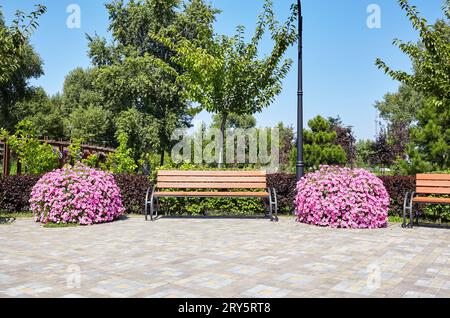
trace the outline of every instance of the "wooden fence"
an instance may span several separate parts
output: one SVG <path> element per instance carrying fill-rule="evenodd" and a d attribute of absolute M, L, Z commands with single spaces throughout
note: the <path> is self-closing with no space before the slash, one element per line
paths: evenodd
<path fill-rule="evenodd" d="M 10 175 L 11 169 L 11 162 L 13 154 L 10 148 L 4 140 L 0 142 L 0 153 L 3 171 L 1 176 L 6 176 Z M 115 152 L 115 148 L 104 147 L 95 145 L 85 144 L 81 144 L 81 151 L 89 151 L 94 153 L 98 153 L 102 152 L 106 154 Z M 72 144 L 70 141 L 64 141 L 60 140 L 58 141 L 49 139 L 45 137 L 39 141 L 44 142 L 58 148 L 61 154 L 65 149 Z M 22 167 L 21 163 L 19 159 L 17 159 L 16 169 L 19 176 L 22 172 Z"/>

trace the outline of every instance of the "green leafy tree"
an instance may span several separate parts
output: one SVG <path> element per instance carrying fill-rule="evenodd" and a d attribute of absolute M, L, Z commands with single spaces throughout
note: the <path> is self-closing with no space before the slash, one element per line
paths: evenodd
<path fill-rule="evenodd" d="M 403 163 L 407 173 L 414 173 L 422 171 L 443 170 L 450 167 L 450 27 L 449 23 L 450 15 L 450 0 L 445 0 L 443 8 L 446 20 L 439 20 L 433 25 L 428 25 L 426 20 L 420 17 L 416 7 L 410 5 L 407 0 L 399 0 L 399 4 L 406 12 L 414 28 L 419 32 L 420 38 L 419 43 L 405 42 L 398 40 L 393 41 L 412 61 L 414 73 L 410 74 L 406 72 L 394 70 L 378 58 L 375 64 L 393 78 L 409 86 L 424 97 L 423 106 L 418 109 L 416 117 L 417 122 L 411 130 L 411 141 L 408 147 L 409 162 Z"/>
<path fill-rule="evenodd" d="M 408 127 L 415 123 L 418 110 L 423 107 L 424 99 L 422 95 L 418 93 L 410 86 L 403 84 L 399 87 L 398 93 L 389 93 L 384 96 L 382 101 L 377 101 L 375 104 L 375 108 L 379 111 L 380 117 L 390 125 L 397 123 L 402 123 Z"/>
<path fill-rule="evenodd" d="M 67 120 L 67 128 L 69 132 L 68 134 L 72 138 L 80 138 L 89 143 L 99 144 L 108 143 L 112 134 L 112 130 L 111 113 L 98 106 L 89 106 L 85 108 L 80 107 L 72 112 Z"/>
<path fill-rule="evenodd" d="M 212 28 L 214 10 L 201 0 L 194 0 L 187 2 L 183 2 L 176 0 L 144 0 L 140 1 L 115 1 L 106 5 L 110 18 L 110 24 L 109 29 L 112 34 L 113 42 L 108 44 L 105 39 L 98 37 L 89 37 L 90 56 L 95 67 L 95 85 L 102 94 L 105 108 L 117 114 L 133 109 L 143 114 L 147 125 L 151 125 L 152 129 L 157 131 L 157 139 L 150 142 L 154 145 L 158 144 L 162 165 L 164 161 L 165 153 L 170 151 L 172 145 L 171 136 L 174 129 L 188 127 L 191 121 L 195 111 L 182 93 L 183 89 L 182 85 L 176 81 L 177 71 L 181 71 L 180 66 L 170 61 L 174 52 L 167 46 L 153 39 L 149 34 L 160 33 L 175 33 L 186 38 L 193 39 L 206 37 L 210 34 L 204 30 Z M 153 132 L 146 137 L 155 137 Z M 151 119 L 153 123 L 147 123 Z"/>
<path fill-rule="evenodd" d="M 244 129 L 255 128 L 256 126 L 256 120 L 254 116 L 250 114 L 240 115 L 232 114 L 228 116 L 226 124 L 226 128 L 229 129 L 239 128 Z M 212 127 L 216 128 L 220 128 L 222 123 L 222 119 L 220 115 L 217 114 L 213 116 L 213 120 Z"/>
<path fill-rule="evenodd" d="M 98 90 L 94 83 L 95 77 L 95 71 L 92 69 L 87 69 L 77 68 L 73 70 L 65 77 L 63 89 L 63 93 L 61 99 L 61 106 L 63 113 L 67 116 L 75 110 L 79 108 L 83 108 L 85 109 L 92 105 L 96 106 L 100 106 L 104 105 L 104 101 L 99 89 Z"/>
<path fill-rule="evenodd" d="M 371 166 L 371 161 L 374 156 L 374 145 L 373 147 L 374 141 L 372 140 L 359 140 L 356 144 L 356 165 L 357 167 L 366 168 Z"/>
<path fill-rule="evenodd" d="M 36 88 L 29 98 L 16 102 L 12 109 L 11 113 L 14 117 L 14 122 L 18 122 L 23 119 L 31 122 L 36 129 L 37 135 L 49 137 L 51 139 L 65 138 L 65 131 L 64 120 L 61 119 L 65 117 L 61 108 L 61 97 L 57 95 L 49 97 L 42 88 Z"/>
<path fill-rule="evenodd" d="M 295 149 L 295 137 L 294 128 L 291 126 L 285 126 L 281 121 L 277 126 L 279 133 L 279 138 L 280 142 L 279 149 L 280 170 L 286 172 L 293 172 L 295 168 L 295 163 L 296 159 L 293 159 L 293 156 L 296 155 Z"/>
<path fill-rule="evenodd" d="M 45 6 L 37 5 L 35 10 L 27 16 L 21 11 L 17 11 L 10 27 L 6 25 L 0 10 L 0 126 L 12 131 L 20 120 L 14 111 L 15 104 L 28 98 L 33 95 L 34 89 L 28 86 L 28 80 L 31 78 L 36 78 L 43 74 L 41 58 L 34 51 L 29 43 L 28 38 L 38 26 L 37 20 L 46 10 Z"/>
<path fill-rule="evenodd" d="M 11 80 L 11 78 L 23 65 L 23 60 L 25 57 L 29 57 L 30 48 L 28 42 L 29 37 L 38 26 L 38 18 L 46 12 L 46 7 L 41 5 L 36 5 L 35 10 L 26 16 L 22 11 L 16 11 L 14 19 L 10 27 L 6 27 L 0 5 L 0 85 L 7 83 Z"/>
<path fill-rule="evenodd" d="M 121 113 L 117 116 L 115 124 L 116 128 L 116 135 L 117 137 L 122 134 L 126 134 L 128 137 L 128 147 L 133 149 L 133 156 L 136 162 L 142 158 L 143 154 L 153 153 L 157 153 L 160 147 L 159 142 L 158 130 L 154 128 L 152 124 L 155 122 L 155 119 L 149 115 L 132 108 Z"/>
<path fill-rule="evenodd" d="M 290 69 L 292 61 L 288 59 L 283 61 L 284 52 L 297 40 L 296 22 L 298 9 L 296 5 L 292 7 L 291 13 L 284 24 L 280 24 L 275 18 L 272 6 L 272 1 L 266 0 L 254 34 L 249 43 L 245 42 L 245 30 L 244 26 L 238 26 L 236 36 L 215 35 L 203 41 L 196 41 L 172 34 L 159 34 L 154 37 L 177 53 L 170 59 L 174 64 L 181 65 L 184 72 L 179 74 L 178 81 L 183 84 L 184 92 L 189 100 L 199 103 L 203 109 L 220 116 L 221 120 L 220 129 L 224 133 L 229 115 L 251 115 L 270 105 L 273 100 L 282 91 L 282 81 Z M 259 44 L 268 29 L 274 42 L 273 51 L 265 58 L 259 58 Z"/>
<path fill-rule="evenodd" d="M 422 95 L 418 93 L 410 86 L 403 84 L 399 87 L 398 93 L 389 93 L 385 95 L 382 101 L 376 101 L 375 106 L 381 117 L 387 124 L 387 136 L 389 146 L 394 158 L 406 159 L 406 152 L 407 146 L 410 140 L 410 129 L 416 124 L 418 111 L 424 106 L 424 99 Z"/>
<path fill-rule="evenodd" d="M 27 44 L 21 51 L 18 62 L 18 67 L 8 77 L 8 81 L 3 81 L 0 85 L 0 126 L 4 127 L 11 131 L 12 131 L 21 118 L 16 113 L 17 110 L 16 103 L 27 100 L 33 97 L 35 93 L 35 89 L 29 86 L 28 82 L 30 78 L 37 78 L 43 74 L 42 66 L 42 62 L 40 58 L 33 50 L 31 46 Z"/>

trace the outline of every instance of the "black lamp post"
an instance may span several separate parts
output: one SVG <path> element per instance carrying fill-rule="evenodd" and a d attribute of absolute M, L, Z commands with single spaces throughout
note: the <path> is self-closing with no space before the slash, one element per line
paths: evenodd
<path fill-rule="evenodd" d="M 298 98 L 297 111 L 297 153 L 296 176 L 298 182 L 304 175 L 305 165 L 303 155 L 303 60 L 302 55 L 303 29 L 303 20 L 302 13 L 301 2 L 302 1 L 298 0 L 299 35 L 298 50 L 298 90 L 297 94 Z"/>

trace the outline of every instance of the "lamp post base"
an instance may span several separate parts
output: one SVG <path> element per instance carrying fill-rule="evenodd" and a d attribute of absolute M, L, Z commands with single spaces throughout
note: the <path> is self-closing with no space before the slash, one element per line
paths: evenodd
<path fill-rule="evenodd" d="M 304 176 L 305 172 L 305 166 L 304 162 L 297 162 L 296 169 L 296 175 L 297 181 L 301 181 L 299 180 Z"/>

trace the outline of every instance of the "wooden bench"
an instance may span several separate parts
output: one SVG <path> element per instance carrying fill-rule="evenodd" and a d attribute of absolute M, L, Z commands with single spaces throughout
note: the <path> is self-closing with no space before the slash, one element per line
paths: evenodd
<path fill-rule="evenodd" d="M 402 226 L 413 228 L 413 221 L 414 205 L 419 204 L 450 204 L 450 198 L 442 198 L 432 197 L 428 195 L 450 195 L 450 174 L 418 174 L 416 177 L 416 190 L 412 192 L 407 192 L 404 201 L 403 222 Z M 409 210 L 409 225 L 407 223 L 406 217 Z M 418 219 L 419 213 L 416 213 L 417 222 L 418 224 Z"/>
<path fill-rule="evenodd" d="M 278 210 L 277 197 L 275 189 L 267 188 L 266 172 L 262 171 L 159 171 L 157 175 L 157 181 L 155 185 L 147 190 L 145 202 L 145 219 L 148 220 L 148 214 L 153 221 L 158 215 L 159 205 L 159 198 L 169 197 L 214 198 L 254 198 L 267 199 L 269 202 L 268 216 L 271 221 L 279 221 L 277 216 Z"/>

